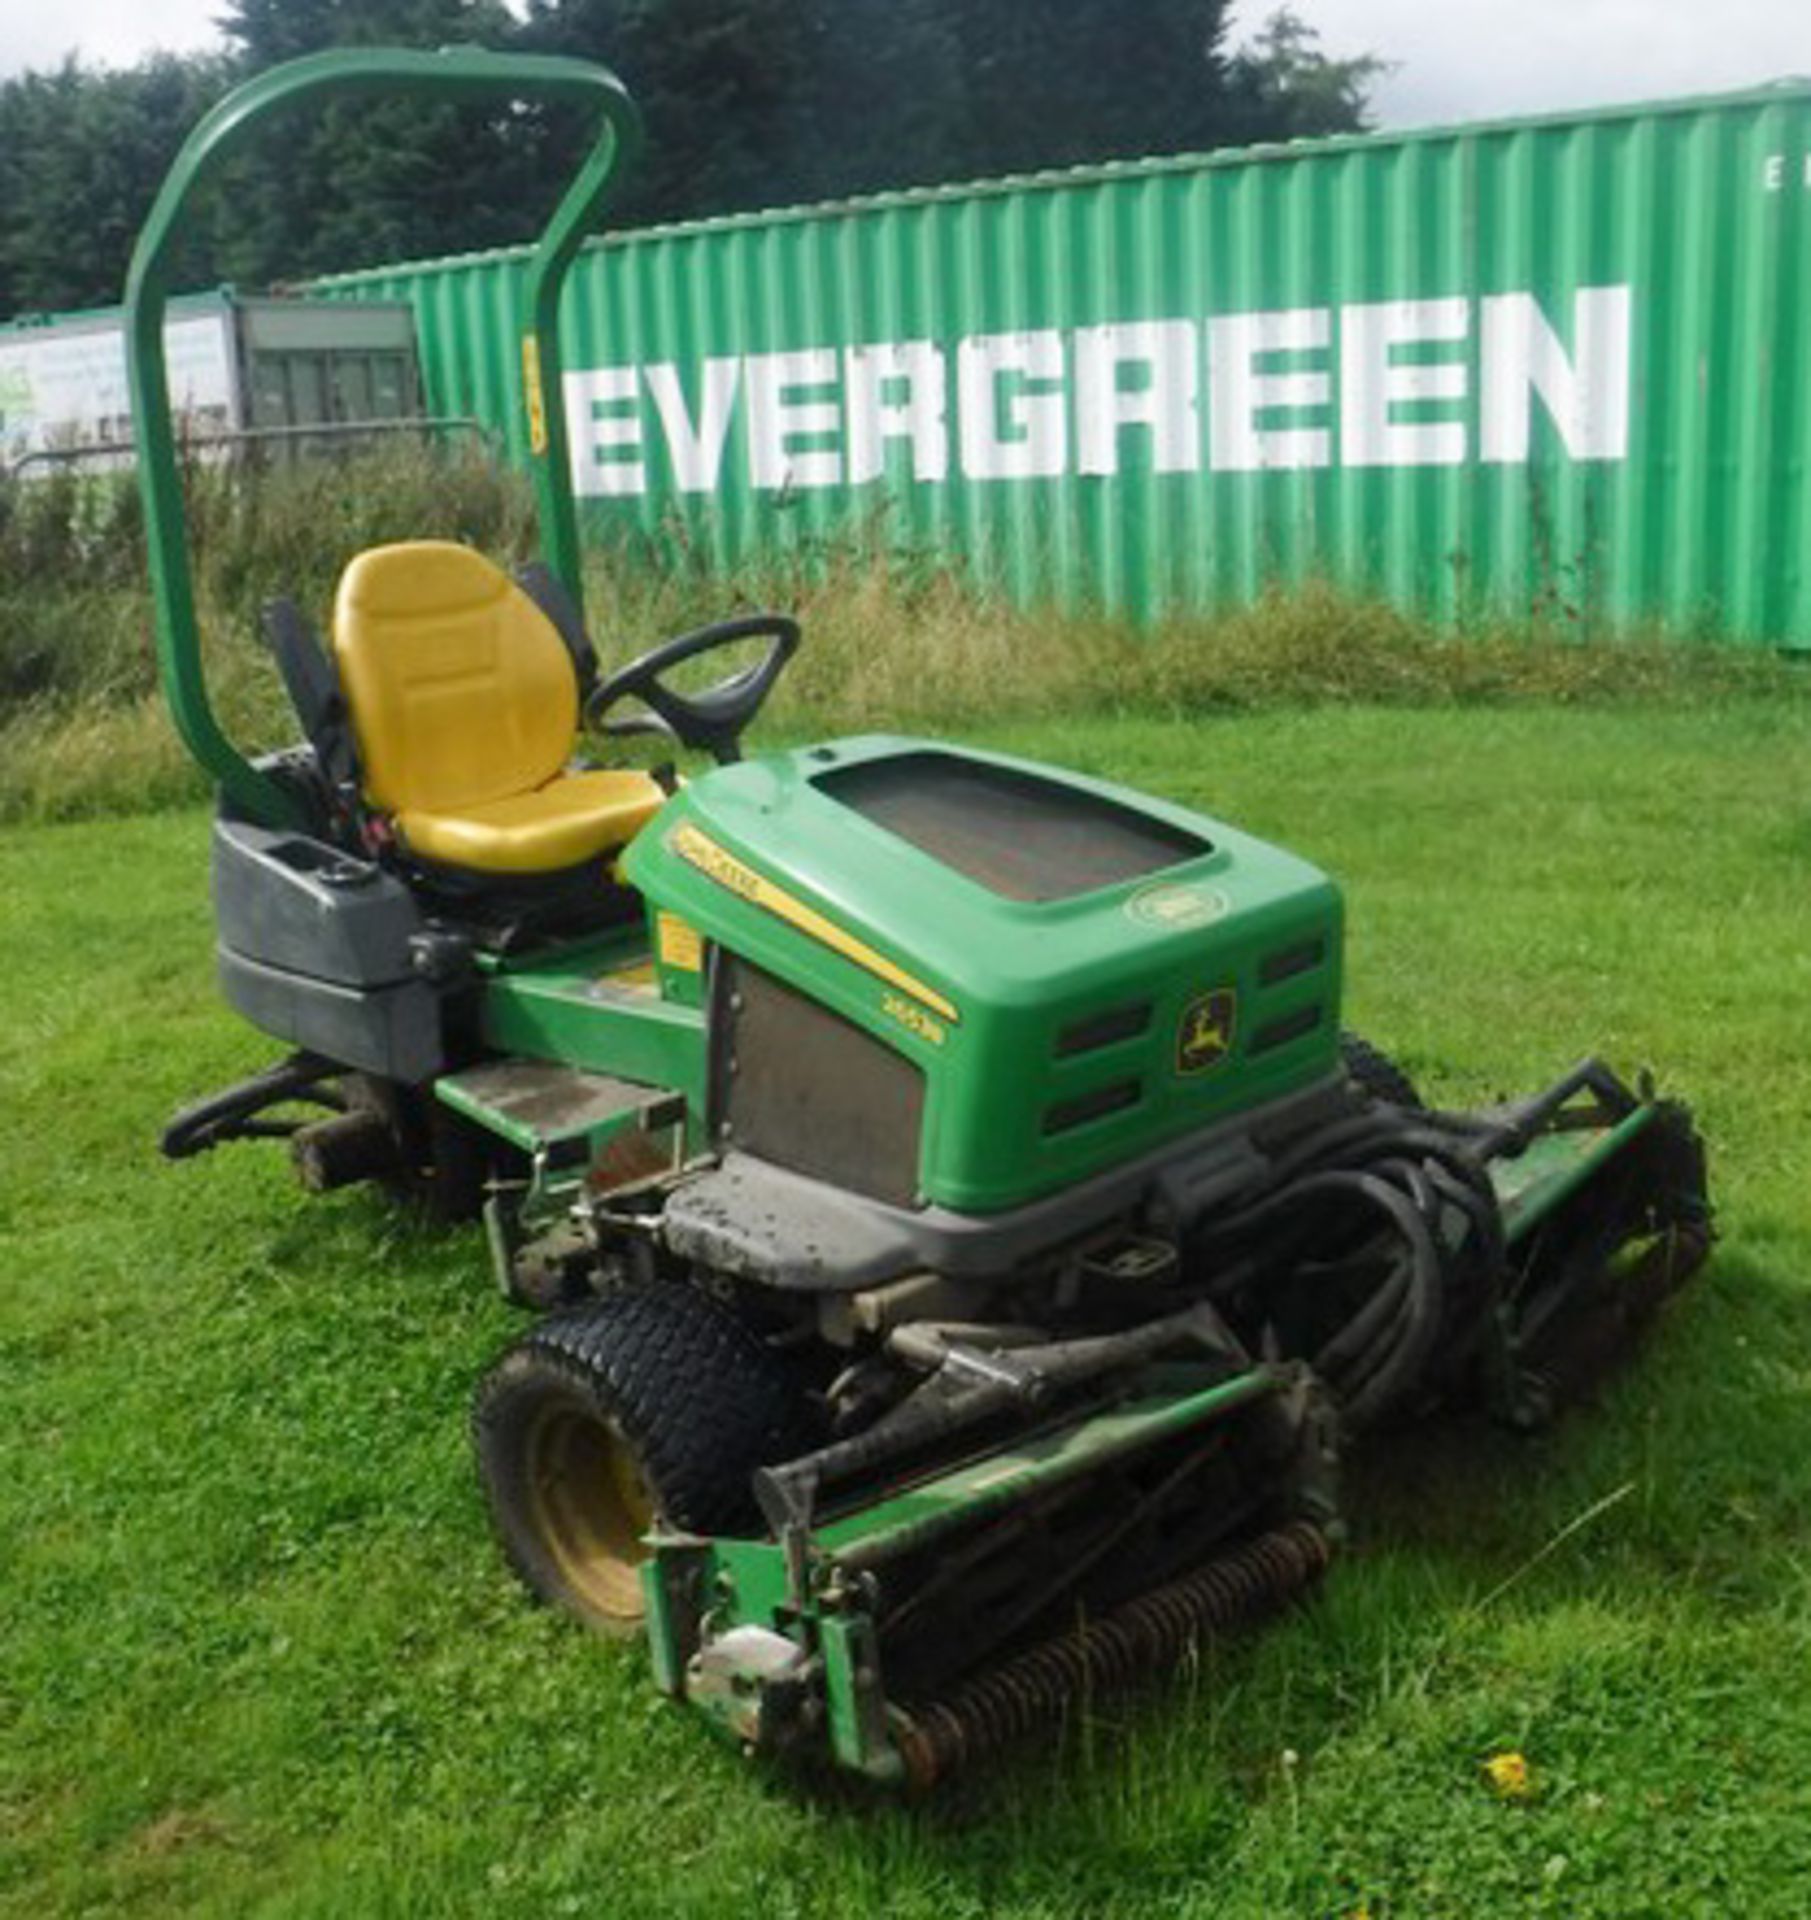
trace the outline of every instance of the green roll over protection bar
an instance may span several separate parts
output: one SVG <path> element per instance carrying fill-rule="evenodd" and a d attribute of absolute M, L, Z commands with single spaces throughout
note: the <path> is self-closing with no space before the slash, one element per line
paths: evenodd
<path fill-rule="evenodd" d="M 171 253 L 196 183 L 273 115 L 302 104 L 379 93 L 447 100 L 563 102 L 594 107 L 601 118 L 596 141 L 544 230 L 528 269 L 520 319 L 523 390 L 543 556 L 583 613 L 579 550 L 562 405 L 557 322 L 559 295 L 578 247 L 603 210 L 612 182 L 640 143 L 639 117 L 621 81 L 600 65 L 563 57 L 495 54 L 478 48 L 454 47 L 434 52 L 366 48 L 308 56 L 268 70 L 231 92 L 201 120 L 176 157 L 137 242 L 127 279 L 126 322 L 130 392 L 139 435 L 138 475 L 145 520 L 160 679 L 178 731 L 198 762 L 239 810 L 266 827 L 299 826 L 292 800 L 280 785 L 254 767 L 223 733 L 207 695 L 188 552 L 186 516 L 168 393 L 163 337 Z"/>

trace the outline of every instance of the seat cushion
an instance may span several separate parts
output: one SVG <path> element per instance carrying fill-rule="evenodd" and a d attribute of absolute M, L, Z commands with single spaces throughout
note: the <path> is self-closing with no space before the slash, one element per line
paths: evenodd
<path fill-rule="evenodd" d="M 334 658 L 354 724 L 366 798 L 386 813 L 457 812 L 542 788 L 557 777 L 571 756 L 578 720 L 578 684 L 569 653 L 547 616 L 504 572 L 481 554 L 453 542 L 417 541 L 375 548 L 358 556 L 346 569 L 336 596 Z"/>
<path fill-rule="evenodd" d="M 536 789 L 453 810 L 408 809 L 397 813 L 396 824 L 408 849 L 425 860 L 482 872 L 527 874 L 557 871 L 612 852 L 627 844 L 664 802 L 666 793 L 647 773 L 630 768 L 566 773 Z"/>

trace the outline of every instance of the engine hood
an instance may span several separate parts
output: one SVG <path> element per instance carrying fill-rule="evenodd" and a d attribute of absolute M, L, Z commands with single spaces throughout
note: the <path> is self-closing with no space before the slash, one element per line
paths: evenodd
<path fill-rule="evenodd" d="M 686 786 L 630 848 L 626 870 L 663 927 L 659 950 L 705 963 L 714 948 L 776 979 L 915 1064 L 925 1078 L 914 1199 L 981 1212 L 1016 1204 L 1332 1073 L 1337 1059 L 1341 903 L 1335 886 L 1311 865 L 1219 821 L 1112 785 L 1012 758 L 901 737 L 872 736 L 806 747 L 715 770 Z M 766 1150 L 787 1161 L 784 1140 Z"/>

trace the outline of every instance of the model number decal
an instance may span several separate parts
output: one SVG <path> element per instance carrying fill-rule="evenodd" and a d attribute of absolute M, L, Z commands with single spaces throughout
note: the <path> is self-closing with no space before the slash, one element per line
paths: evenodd
<path fill-rule="evenodd" d="M 883 996 L 881 1004 L 883 1012 L 920 1039 L 933 1046 L 943 1047 L 947 1036 L 946 1026 L 913 1002 L 897 994 L 889 992 Z"/>
<path fill-rule="evenodd" d="M 702 939 L 698 930 L 678 916 L 662 910 L 657 915 L 658 950 L 662 964 L 670 968 L 698 973 L 702 967 Z"/>
<path fill-rule="evenodd" d="M 951 1025 L 961 1018 L 955 1003 L 868 944 L 734 856 L 689 822 L 681 822 L 668 833 L 665 844 L 673 853 L 740 898 L 779 919 L 917 1001 Z"/>

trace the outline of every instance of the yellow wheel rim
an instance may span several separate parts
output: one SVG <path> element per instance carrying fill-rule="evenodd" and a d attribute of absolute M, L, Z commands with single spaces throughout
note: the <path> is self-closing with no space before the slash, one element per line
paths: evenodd
<path fill-rule="evenodd" d="M 653 1520 L 654 1502 L 634 1457 L 620 1433 L 600 1416 L 564 1407 L 548 1407 L 536 1419 L 527 1440 L 529 1517 L 576 1607 L 591 1623 L 611 1631 L 629 1631 L 642 1623 L 644 1607 L 638 1568 L 648 1554 L 643 1538 Z"/>

